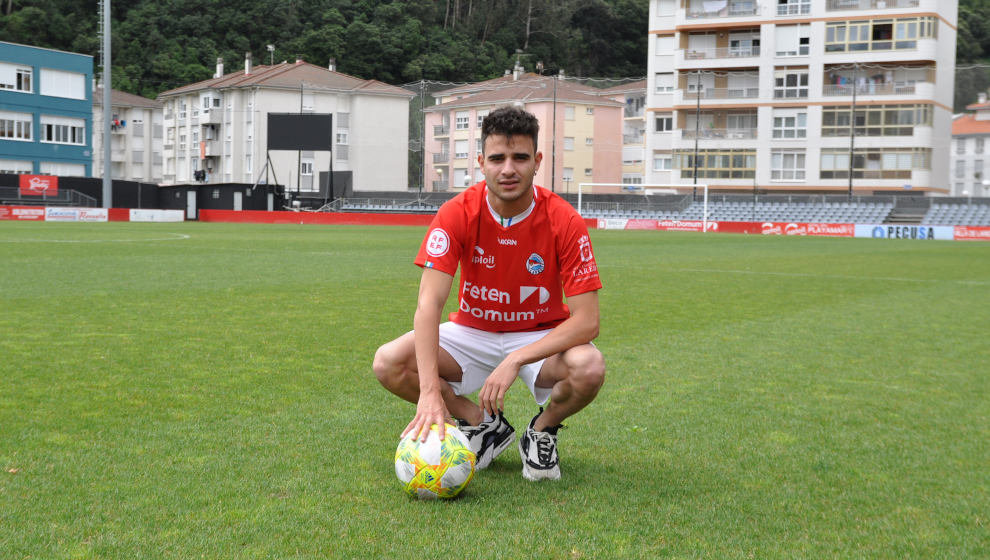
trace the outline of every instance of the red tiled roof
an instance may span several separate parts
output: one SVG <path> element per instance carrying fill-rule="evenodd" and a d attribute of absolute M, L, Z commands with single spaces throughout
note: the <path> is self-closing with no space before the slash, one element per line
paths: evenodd
<path fill-rule="evenodd" d="M 437 93 L 447 98 L 456 93 L 468 93 L 469 95 L 424 109 L 429 112 L 465 106 L 505 104 L 515 101 L 532 102 L 542 102 L 551 101 L 556 97 L 557 102 L 566 102 L 605 106 L 625 106 L 621 103 L 603 98 L 593 92 L 599 91 L 594 88 L 558 80 L 555 94 L 553 78 L 540 76 L 535 74 L 527 74 L 514 81 L 511 76 L 504 77 L 473 84 L 474 88 L 464 87 Z"/>
<path fill-rule="evenodd" d="M 415 93 L 375 80 L 365 80 L 301 61 L 294 63 L 282 63 L 271 66 L 261 65 L 253 67 L 250 74 L 245 75 L 243 70 L 162 92 L 160 97 L 192 92 L 207 89 L 218 89 L 248 87 L 298 88 L 305 83 L 305 88 L 316 89 L 351 91 L 362 91 L 413 98 Z"/>
<path fill-rule="evenodd" d="M 163 104 L 156 100 L 112 89 L 111 92 L 111 106 L 137 107 L 154 108 L 162 108 Z M 103 88 L 97 87 L 93 95 L 94 105 L 102 106 L 103 100 Z"/>
<path fill-rule="evenodd" d="M 975 114 L 966 114 L 952 121 L 952 136 L 971 135 L 990 135 L 990 120 L 976 120 Z"/>

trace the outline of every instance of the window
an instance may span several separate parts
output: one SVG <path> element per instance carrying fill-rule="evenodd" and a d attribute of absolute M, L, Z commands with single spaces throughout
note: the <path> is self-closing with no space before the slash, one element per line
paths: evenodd
<path fill-rule="evenodd" d="M 778 0 L 777 15 L 795 15 L 810 14 L 811 0 Z"/>
<path fill-rule="evenodd" d="M 775 70 L 774 97 L 778 99 L 795 98 L 808 98 L 808 69 L 789 70 L 791 69 Z"/>
<path fill-rule="evenodd" d="M 86 145 L 85 130 L 85 121 L 81 119 L 41 115 L 41 142 L 64 144 Z"/>
<path fill-rule="evenodd" d="M 915 132 L 915 127 L 932 125 L 933 107 L 927 103 L 916 105 L 876 105 L 857 107 L 855 114 L 856 136 L 912 136 Z M 822 137 L 844 137 L 850 135 L 851 115 L 851 106 L 835 106 L 822 108 Z M 960 140 L 956 140 L 957 154 L 960 147 Z"/>
<path fill-rule="evenodd" d="M 660 114 L 656 115 L 655 120 L 655 132 L 671 132 L 673 129 L 673 122 L 672 115 L 668 113 L 669 114 Z"/>
<path fill-rule="evenodd" d="M 984 150 L 985 138 L 975 138 L 974 141 L 975 142 L 974 147 L 974 154 L 983 154 Z"/>
<path fill-rule="evenodd" d="M 179 112 L 178 119 L 185 119 L 187 116 L 187 108 L 186 101 L 183 99 L 179 101 L 179 109 L 178 114 Z"/>
<path fill-rule="evenodd" d="M 681 170 L 681 178 L 689 179 L 694 177 L 694 168 L 696 161 L 698 166 L 697 173 L 697 178 L 734 179 L 750 179 L 755 177 L 756 157 L 756 151 L 743 149 L 733 150 L 708 149 L 704 150 L 698 150 L 696 159 L 694 150 L 678 150 L 675 154 L 675 166 Z"/>
<path fill-rule="evenodd" d="M 805 112 L 776 110 L 774 113 L 773 122 L 773 138 L 778 139 L 797 139 L 806 137 L 806 131 L 807 113 Z"/>
<path fill-rule="evenodd" d="M 673 92 L 675 83 L 674 79 L 674 75 L 671 71 L 666 73 L 655 73 L 655 93 L 668 93 Z"/>
<path fill-rule="evenodd" d="M 655 153 L 653 157 L 653 171 L 668 171 L 672 169 L 672 157 L 670 153 Z"/>
<path fill-rule="evenodd" d="M 11 64 L 0 62 L 0 89 L 6 89 L 21 92 L 32 93 L 32 79 L 33 71 L 31 67 Z"/>
<path fill-rule="evenodd" d="M 672 35 L 657 35 L 655 43 L 655 55 L 672 55 L 675 49 L 674 36 Z"/>
<path fill-rule="evenodd" d="M 586 107 L 586 114 L 589 115 L 593 115 L 594 113 L 594 108 L 592 107 Z"/>
<path fill-rule="evenodd" d="M 586 137 L 585 144 L 587 146 L 592 146 L 593 144 L 593 138 L 591 137 Z"/>
<path fill-rule="evenodd" d="M 245 157 L 244 171 L 245 175 L 251 176 L 252 172 L 252 156 L 249 152 Z"/>
<path fill-rule="evenodd" d="M 657 8 L 656 15 L 661 16 L 669 16 L 674 15 L 676 6 L 676 0 L 657 0 Z"/>
<path fill-rule="evenodd" d="M 182 125 L 179 129 L 179 149 L 182 150 L 186 149 L 187 140 L 186 131 L 186 127 Z"/>
<path fill-rule="evenodd" d="M 483 152 L 483 148 L 482 141 L 479 137 L 477 140 L 476 138 L 476 152 L 477 154 L 481 154 Z"/>
<path fill-rule="evenodd" d="M 0 111 L 0 140 L 13 140 L 28 141 L 32 140 L 32 115 L 27 113 L 17 113 Z"/>
<path fill-rule="evenodd" d="M 455 113 L 455 130 L 467 130 L 469 127 L 469 111 L 460 111 Z"/>
<path fill-rule="evenodd" d="M 982 159 L 975 159 L 973 167 L 973 174 L 974 178 L 978 179 L 982 179 L 982 173 L 984 165 Z"/>
<path fill-rule="evenodd" d="M 468 158 L 469 156 L 468 152 L 469 150 L 469 140 L 455 140 L 455 159 Z"/>
<path fill-rule="evenodd" d="M 303 93 L 301 97 L 301 107 L 302 112 L 313 112 L 315 104 L 315 95 L 310 93 Z"/>
<path fill-rule="evenodd" d="M 882 179 L 911 179 L 913 170 L 931 170 L 931 149 L 917 148 L 864 148 L 854 150 L 852 162 L 853 178 Z M 845 179 L 849 178 L 850 162 L 848 148 L 823 148 L 821 152 L 820 179 Z"/>
<path fill-rule="evenodd" d="M 564 137 L 563 141 L 564 150 L 565 150 L 569 151 L 574 150 L 574 138 L 572 137 Z"/>
<path fill-rule="evenodd" d="M 306 176 L 312 176 L 313 172 L 314 162 L 312 161 L 302 161 L 301 164 L 300 171 L 301 175 Z"/>
<path fill-rule="evenodd" d="M 77 99 L 83 100 L 86 99 L 86 85 L 85 74 L 79 73 L 42 68 L 40 74 L 40 91 L 42 95 L 64 98 Z"/>
<path fill-rule="evenodd" d="M 336 136 L 336 145 L 349 145 L 348 139 L 349 135 L 349 131 L 343 130 L 338 129 Z"/>
<path fill-rule="evenodd" d="M 779 57 L 800 56 L 804 56 L 809 54 L 810 42 L 810 24 L 801 24 L 799 25 L 775 25 L 775 55 Z"/>
<path fill-rule="evenodd" d="M 477 118 L 477 128 L 482 128 L 484 118 L 488 115 L 490 111 L 486 109 L 487 110 L 480 110 L 476 112 Z"/>
<path fill-rule="evenodd" d="M 33 165 L 31 161 L 17 160 L 6 160 L 0 159 L 0 174 L 29 174 L 33 173 Z"/>
<path fill-rule="evenodd" d="M 774 150 L 771 154 L 771 180 L 788 181 L 803 181 L 805 178 L 805 150 Z"/>
<path fill-rule="evenodd" d="M 593 168 L 585 168 L 584 173 L 586 177 L 591 177 L 593 174 Z"/>
<path fill-rule="evenodd" d="M 571 121 L 575 119 L 575 106 L 565 106 L 564 115 L 566 120 L 571 120 Z"/>
<path fill-rule="evenodd" d="M 825 52 L 845 52 L 881 50 L 916 49 L 918 39 L 937 39 L 937 18 L 930 16 L 921 17 L 834 22 L 826 23 Z"/>
<path fill-rule="evenodd" d="M 955 178 L 965 178 L 965 160 L 957 160 L 955 170 Z"/>
<path fill-rule="evenodd" d="M 75 164 L 56 162 L 48 162 L 42 161 L 39 165 L 39 172 L 43 174 L 65 176 L 76 176 L 81 177 L 85 176 L 85 165 L 81 164 Z"/>
<path fill-rule="evenodd" d="M 573 181 L 574 169 L 570 167 L 563 168 L 563 173 L 562 177 L 564 181 Z"/>
<path fill-rule="evenodd" d="M 966 153 L 966 139 L 956 139 L 956 153 L 961 155 Z"/>

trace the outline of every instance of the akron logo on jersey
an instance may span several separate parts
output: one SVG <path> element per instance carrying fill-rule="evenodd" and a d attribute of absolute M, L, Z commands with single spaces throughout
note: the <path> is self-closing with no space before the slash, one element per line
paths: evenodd
<path fill-rule="evenodd" d="M 529 273 L 535 275 L 542 273 L 546 267 L 543 259 L 538 253 L 532 253 L 526 261 L 526 268 Z"/>

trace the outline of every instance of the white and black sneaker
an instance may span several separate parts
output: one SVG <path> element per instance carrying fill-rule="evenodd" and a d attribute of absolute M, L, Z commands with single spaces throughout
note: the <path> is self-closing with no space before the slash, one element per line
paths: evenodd
<path fill-rule="evenodd" d="M 508 422 L 500 410 L 493 419 L 483 422 L 477 426 L 473 426 L 458 418 L 459 428 L 467 438 L 476 457 L 476 470 L 485 469 L 497 456 L 510 446 L 514 439 L 514 429 Z"/>
<path fill-rule="evenodd" d="M 525 478 L 532 481 L 548 480 L 556 480 L 560 478 L 560 473 L 557 450 L 557 432 L 562 426 L 545 427 L 545 431 L 535 431 L 533 428 L 535 421 L 543 411 L 542 407 L 539 413 L 532 419 L 519 443 L 520 456 L 522 460 L 522 473 Z"/>

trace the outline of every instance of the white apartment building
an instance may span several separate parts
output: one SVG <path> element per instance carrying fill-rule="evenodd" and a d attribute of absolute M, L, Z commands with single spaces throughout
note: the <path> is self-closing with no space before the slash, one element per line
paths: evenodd
<path fill-rule="evenodd" d="M 985 197 L 990 196 L 990 176 L 987 171 L 990 166 L 990 104 L 986 93 L 980 93 L 977 102 L 966 107 L 966 110 L 974 112 L 957 115 L 952 124 L 952 183 L 951 196 L 970 196 Z"/>
<path fill-rule="evenodd" d="M 164 185 L 193 183 L 196 171 L 205 170 L 207 183 L 251 183 L 266 178 L 263 173 L 269 157 L 272 164 L 266 180 L 284 185 L 288 191 L 306 193 L 319 192 L 318 178 L 321 172 L 351 171 L 354 189 L 369 191 L 407 190 L 408 129 L 409 101 L 416 94 L 375 80 L 365 80 L 337 72 L 332 64 L 328 69 L 301 61 L 253 67 L 249 52 L 242 70 L 224 75 L 222 58 L 213 78 L 164 92 L 158 96 L 164 105 Z M 316 113 L 333 115 L 333 152 L 317 151 L 267 151 L 267 113 Z"/>
<path fill-rule="evenodd" d="M 161 183 L 163 176 L 163 111 L 161 102 L 116 90 L 111 90 L 112 123 L 111 128 L 111 175 L 113 179 L 154 183 Z M 93 95 L 93 177 L 102 177 L 104 159 L 103 88 L 96 88 Z"/>
<path fill-rule="evenodd" d="M 648 90 L 647 174 L 649 183 L 708 183 L 712 189 L 725 192 L 758 189 L 773 192 L 804 193 L 842 192 L 852 188 L 857 195 L 908 190 L 946 194 L 950 188 L 949 171 L 957 13 L 957 0 L 651 0 Z"/>

